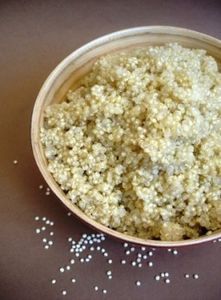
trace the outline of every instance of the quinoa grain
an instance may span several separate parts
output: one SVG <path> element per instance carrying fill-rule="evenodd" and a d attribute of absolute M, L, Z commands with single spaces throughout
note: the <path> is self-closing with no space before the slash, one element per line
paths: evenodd
<path fill-rule="evenodd" d="M 41 131 L 41 139 L 48 162 L 48 169 L 62 189 L 67 193 L 67 197 L 91 218 L 118 231 L 143 238 L 167 240 L 180 240 L 186 238 L 196 238 L 206 232 L 210 233 L 221 228 L 221 192 L 220 188 L 221 180 L 221 76 L 216 61 L 203 50 L 184 48 L 176 43 L 162 46 L 143 48 L 107 55 L 96 61 L 90 73 L 81 80 L 79 88 L 68 92 L 66 101 L 46 107 L 44 127 Z"/>

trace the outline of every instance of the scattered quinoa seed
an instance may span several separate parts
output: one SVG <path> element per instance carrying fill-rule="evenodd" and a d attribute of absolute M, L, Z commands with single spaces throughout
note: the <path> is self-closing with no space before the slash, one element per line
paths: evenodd
<path fill-rule="evenodd" d="M 153 262 L 148 262 L 149 267 L 153 267 Z"/>
<path fill-rule="evenodd" d="M 141 282 L 140 281 L 136 281 L 136 285 L 139 286 L 141 286 Z"/>

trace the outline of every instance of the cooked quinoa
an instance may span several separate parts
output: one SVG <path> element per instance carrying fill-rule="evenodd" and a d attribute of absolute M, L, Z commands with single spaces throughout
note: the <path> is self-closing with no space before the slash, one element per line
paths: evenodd
<path fill-rule="evenodd" d="M 82 79 L 78 88 L 69 91 L 65 101 L 47 107 L 45 111 L 44 126 L 41 130 L 41 139 L 48 162 L 48 169 L 69 199 L 91 218 L 104 225 L 127 234 L 147 239 L 178 240 L 197 237 L 203 234 L 208 234 L 221 228 L 221 74 L 216 61 L 203 50 L 185 48 L 177 44 L 166 44 L 168 45 L 135 49 L 128 51 L 106 55 L 95 62 L 90 72 Z"/>

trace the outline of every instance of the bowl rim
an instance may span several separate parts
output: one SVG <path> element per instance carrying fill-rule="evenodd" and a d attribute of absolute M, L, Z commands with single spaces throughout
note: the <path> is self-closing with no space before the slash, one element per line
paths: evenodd
<path fill-rule="evenodd" d="M 39 128 L 36 129 L 36 120 L 38 120 L 40 115 L 39 110 L 47 92 L 49 91 L 56 78 L 58 78 L 62 70 L 66 68 L 72 61 L 87 52 L 105 43 L 119 39 L 119 38 L 148 33 L 161 34 L 177 34 L 188 37 L 214 44 L 214 42 L 221 51 L 221 41 L 218 39 L 209 35 L 196 31 L 184 28 L 171 26 L 142 26 L 140 27 L 134 27 L 113 32 L 97 38 L 85 44 L 72 52 L 57 65 L 52 71 L 44 82 L 37 96 L 32 113 L 31 124 L 31 142 L 33 154 L 37 165 L 43 177 L 48 185 L 63 204 L 70 209 L 72 213 L 82 221 L 94 229 L 122 241 L 144 246 L 161 247 L 180 247 L 193 245 L 211 241 L 221 237 L 221 231 L 212 233 L 211 235 L 198 237 L 199 238 L 177 241 L 163 241 L 139 238 L 122 233 L 110 228 L 95 221 L 90 218 L 62 194 L 55 180 L 51 180 L 49 176 L 49 171 L 39 162 L 40 153 L 37 140 L 39 131 Z"/>

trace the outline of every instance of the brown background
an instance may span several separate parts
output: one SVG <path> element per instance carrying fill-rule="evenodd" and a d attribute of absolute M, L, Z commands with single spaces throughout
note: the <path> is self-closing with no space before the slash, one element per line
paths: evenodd
<path fill-rule="evenodd" d="M 89 228 L 81 223 L 73 217 L 68 217 L 66 210 L 54 195 L 45 196 L 45 191 L 40 191 L 38 185 L 44 183 L 34 162 L 30 144 L 30 119 L 34 102 L 41 85 L 55 65 L 76 48 L 98 36 L 120 29 L 143 25 L 177 25 L 201 31 L 221 38 L 221 1 L 131 1 L 8 1 L 0 1 L 0 134 L 0 181 L 0 300 L 74 299 L 78 300 L 107 299 L 198 300 L 221 300 L 221 243 L 212 243 L 179 250 L 177 257 L 164 250 L 157 250 L 153 258 L 154 267 L 133 268 L 129 263 L 124 266 L 120 264 L 121 258 L 125 258 L 122 243 L 108 238 L 104 244 L 113 260 L 113 266 L 108 266 L 101 255 L 95 255 L 91 263 L 85 264 L 76 263 L 71 271 L 61 274 L 58 270 L 60 266 L 67 264 L 71 256 L 68 250 L 67 238 L 71 236 L 78 239 L 83 232 L 91 232 Z M 33 220 L 36 215 L 45 216 L 55 222 L 54 228 L 54 245 L 48 250 L 44 250 L 41 239 L 49 233 L 39 235 L 35 233 L 37 222 Z M 168 286 L 162 282 L 156 282 L 153 278 L 155 274 L 167 270 L 171 275 L 171 282 Z M 94 285 L 106 288 L 109 292 L 105 296 L 93 290 Z M 200 278 L 196 280 L 184 278 L 184 273 L 198 273 Z M 105 273 L 110 268 L 113 272 L 113 280 L 107 280 Z M 50 282 L 52 278 L 57 278 L 57 284 L 53 287 Z M 139 289 L 135 284 L 136 279 L 143 283 Z M 73 275 L 77 280 L 75 285 L 69 281 Z M 67 296 L 62 296 L 60 291 L 67 288 Z M 12 163 L 15 158 L 19 161 L 18 166 Z"/>

